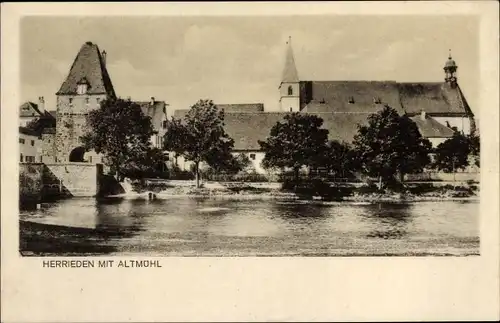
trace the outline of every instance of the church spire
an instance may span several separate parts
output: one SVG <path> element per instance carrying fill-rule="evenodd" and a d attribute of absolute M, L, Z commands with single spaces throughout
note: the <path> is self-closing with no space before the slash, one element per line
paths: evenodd
<path fill-rule="evenodd" d="M 297 70 L 295 64 L 292 46 L 291 41 L 291 36 L 289 36 L 289 38 L 286 44 L 287 44 L 286 55 L 285 63 L 282 76 L 281 83 L 292 83 L 299 82 L 299 80 Z"/>

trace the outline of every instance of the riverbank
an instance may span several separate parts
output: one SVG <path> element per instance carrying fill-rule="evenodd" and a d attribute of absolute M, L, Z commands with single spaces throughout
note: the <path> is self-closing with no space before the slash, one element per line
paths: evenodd
<path fill-rule="evenodd" d="M 164 184 L 159 186 L 139 188 L 121 196 L 133 198 L 159 199 L 177 197 L 214 198 L 233 199 L 267 199 L 290 200 L 312 200 L 366 202 L 407 202 L 430 201 L 471 200 L 479 200 L 479 190 L 476 185 L 456 186 L 447 185 L 441 186 L 435 186 L 428 183 L 409 186 L 401 191 L 386 190 L 382 192 L 373 187 L 363 186 L 357 187 L 351 186 L 331 187 L 319 192 L 314 189 L 290 190 L 285 190 L 275 183 L 224 183 L 208 182 L 198 189 L 192 185 L 172 185 Z"/>

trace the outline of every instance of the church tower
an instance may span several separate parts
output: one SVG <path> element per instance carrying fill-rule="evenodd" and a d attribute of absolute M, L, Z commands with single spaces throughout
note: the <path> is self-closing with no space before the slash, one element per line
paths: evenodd
<path fill-rule="evenodd" d="M 453 87 L 456 87 L 457 83 L 456 70 L 457 72 L 458 67 L 455 62 L 452 58 L 451 53 L 451 49 L 449 55 L 448 59 L 445 64 L 444 68 L 443 68 L 445 72 L 445 79 L 446 83 L 447 83 Z"/>
<path fill-rule="evenodd" d="M 287 45 L 285 63 L 279 88 L 280 94 L 280 103 L 281 111 L 286 112 L 296 112 L 300 111 L 300 91 L 298 74 L 296 69 L 291 41 L 291 37 L 288 38 Z"/>
<path fill-rule="evenodd" d="M 105 65 L 105 53 L 101 53 L 97 45 L 87 41 L 80 49 L 75 59 L 65 80 L 56 94 L 57 98 L 57 114 L 55 142 L 55 152 L 56 162 L 88 162 L 95 163 L 100 162 L 99 156 L 92 152 L 86 154 L 82 147 L 80 137 L 86 132 L 86 115 L 90 111 L 98 108 L 101 101 L 109 97 L 116 97 L 115 92 Z"/>

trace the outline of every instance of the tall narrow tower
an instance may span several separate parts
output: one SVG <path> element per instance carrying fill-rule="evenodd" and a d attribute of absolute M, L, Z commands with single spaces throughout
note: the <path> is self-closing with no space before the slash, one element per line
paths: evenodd
<path fill-rule="evenodd" d="M 56 94 L 57 98 L 57 117 L 55 143 L 55 156 L 57 162 L 98 162 L 97 158 L 85 160 L 80 138 L 84 133 L 86 129 L 86 115 L 90 111 L 98 108 L 101 101 L 109 97 L 115 97 L 115 92 L 105 65 L 105 59 L 101 53 L 97 45 L 87 41 L 80 49 L 75 59 L 65 80 Z"/>
<path fill-rule="evenodd" d="M 279 88 L 280 94 L 280 103 L 281 111 L 288 112 L 296 112 L 300 110 L 300 94 L 299 79 L 297 71 L 295 64 L 292 46 L 291 41 L 291 36 L 289 39 L 286 44 L 287 44 L 286 52 L 285 63 Z"/>
<path fill-rule="evenodd" d="M 458 67 L 455 62 L 452 58 L 451 53 L 451 49 L 449 55 L 448 59 L 445 64 L 444 68 L 443 68 L 445 72 L 445 81 L 453 87 L 456 87 L 457 83 L 456 70 L 457 72 Z"/>

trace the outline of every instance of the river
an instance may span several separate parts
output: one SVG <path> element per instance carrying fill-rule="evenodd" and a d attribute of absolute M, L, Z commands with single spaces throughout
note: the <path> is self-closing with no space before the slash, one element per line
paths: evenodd
<path fill-rule="evenodd" d="M 460 256 L 479 254 L 479 201 L 418 202 L 406 204 L 384 203 L 364 204 L 348 202 L 331 202 L 256 200 L 198 199 L 181 197 L 171 199 L 147 201 L 110 198 L 102 200 L 74 198 L 44 205 L 41 210 L 21 211 L 20 219 L 31 223 L 59 225 L 70 230 L 63 232 L 44 232 L 21 232 L 21 250 L 24 255 L 66 255 L 194 256 L 406 256 L 443 255 Z M 70 233 L 79 228 L 87 228 L 91 230 L 105 230 L 119 234 L 105 237 Z"/>

